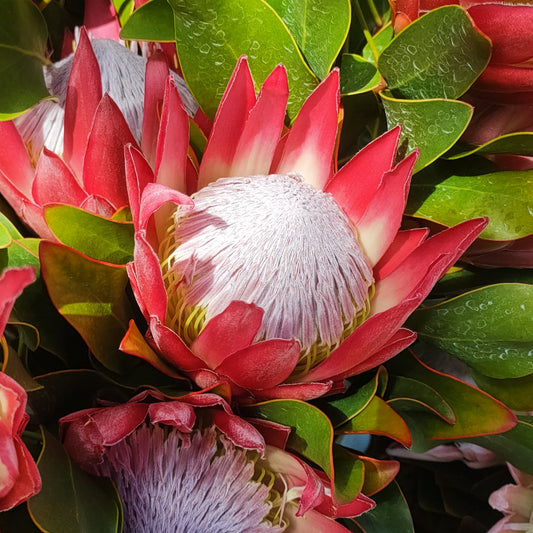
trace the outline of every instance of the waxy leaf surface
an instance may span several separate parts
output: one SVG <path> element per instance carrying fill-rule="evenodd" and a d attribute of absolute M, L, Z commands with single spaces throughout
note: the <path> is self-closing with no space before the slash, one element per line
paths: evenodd
<path fill-rule="evenodd" d="M 441 98 L 455 99 L 462 95 L 472 84 L 485 68 L 490 58 L 490 41 L 474 29 L 471 19 L 463 9 L 457 6 L 446 6 L 434 10 L 416 20 L 399 33 L 380 55 L 377 66 L 387 82 L 389 88 L 398 98 L 417 99 Z"/>
<path fill-rule="evenodd" d="M 398 125 L 402 125 L 402 136 L 400 142 L 407 140 L 409 153 L 417 148 L 420 150 L 420 155 L 414 168 L 414 172 L 421 170 L 447 151 L 461 136 L 465 130 L 471 118 L 473 110 L 471 106 L 463 102 L 441 99 L 419 100 L 411 100 L 397 99 L 391 96 L 389 92 L 380 92 L 389 130 Z"/>
<path fill-rule="evenodd" d="M 346 95 L 356 94 L 369 91 L 377 87 L 380 81 L 380 75 L 375 66 L 369 61 L 355 54 L 343 54 L 341 62 L 340 78 L 341 94 Z"/>
<path fill-rule="evenodd" d="M 409 324 L 417 330 L 419 338 L 426 340 L 455 355 L 477 371 L 490 377 L 499 378 L 517 378 L 533 372 L 533 285 L 513 283 L 494 285 L 472 291 L 434 306 L 421 309 L 414 313 Z"/>
<path fill-rule="evenodd" d="M 46 23 L 39 10 L 31 0 L 1 0 L 0 5 L 0 120 L 8 120 L 20 114 L 44 98 L 50 96 L 45 84 L 42 66 L 49 63 L 45 56 L 47 37 Z"/>
<path fill-rule="evenodd" d="M 275 11 L 264 0 L 168 0 L 174 12 L 175 36 L 179 60 L 185 80 L 204 112 L 210 117 L 214 116 L 223 93 L 240 56 L 246 55 L 257 90 L 276 65 L 282 63 L 287 70 L 290 93 L 287 109 L 290 117 L 294 118 L 307 97 L 318 84 L 318 80 L 308 68 L 293 38 Z"/>
<path fill-rule="evenodd" d="M 533 169 L 523 171 L 503 171 L 477 176 L 466 176 L 454 175 L 447 177 L 440 177 L 436 174 L 429 173 L 415 176 L 411 184 L 406 213 L 414 216 L 431 220 L 447 226 L 452 226 L 469 219 L 485 216 L 489 216 L 489 223 L 479 237 L 492 240 L 512 240 L 533 234 L 533 216 L 531 211 L 533 204 Z"/>
<path fill-rule="evenodd" d="M 311 69 L 319 79 L 324 79 L 328 74 L 347 36 L 350 25 L 350 0 L 265 0 L 273 8 L 283 21 L 296 42 Z"/>
<path fill-rule="evenodd" d="M 159 42 L 173 42 L 175 37 L 173 11 L 167 0 L 151 0 L 134 11 L 121 31 L 120 35 L 122 39 L 141 40 Z"/>

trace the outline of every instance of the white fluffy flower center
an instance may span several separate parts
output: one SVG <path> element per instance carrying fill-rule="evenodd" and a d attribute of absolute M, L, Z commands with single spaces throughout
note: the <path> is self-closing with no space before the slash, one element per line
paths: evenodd
<path fill-rule="evenodd" d="M 298 339 L 306 358 L 312 352 L 321 360 L 325 355 L 316 352 L 330 351 L 364 318 L 373 281 L 371 268 L 358 243 L 355 228 L 331 196 L 307 184 L 297 175 L 270 175 L 241 178 L 222 178 L 194 194 L 195 207 L 191 210 L 177 209 L 169 240 L 162 252 L 169 291 L 169 325 L 189 341 L 198 333 L 197 325 L 190 332 L 191 316 L 196 314 L 195 321 L 201 325 L 224 310 L 234 299 L 258 305 L 264 310 L 263 323 L 256 339 L 273 338 Z"/>

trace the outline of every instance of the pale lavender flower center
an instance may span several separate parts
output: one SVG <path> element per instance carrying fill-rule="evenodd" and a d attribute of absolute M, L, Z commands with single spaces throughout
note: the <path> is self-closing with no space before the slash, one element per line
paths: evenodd
<path fill-rule="evenodd" d="M 257 338 L 297 339 L 301 343 L 303 359 L 311 357 L 313 364 L 324 358 L 366 315 L 373 281 L 372 270 L 358 243 L 355 228 L 330 195 L 307 184 L 297 175 L 270 175 L 219 179 L 193 195 L 195 205 L 192 210 L 178 208 L 172 230 L 161 252 L 169 296 L 168 324 L 189 342 L 199 333 L 198 329 L 210 319 L 221 312 L 235 299 L 256 304 L 264 310 L 263 322 Z"/>
<path fill-rule="evenodd" d="M 124 533 L 258 533 L 263 532 L 280 533 L 287 527 L 272 524 L 268 517 L 271 512 L 270 487 L 254 480 L 254 464 L 245 451 L 234 446 L 212 429 L 184 436 L 174 429 L 165 429 L 158 425 L 143 425 L 123 440 L 107 450 L 103 464 L 98 467 L 97 474 L 112 478 L 116 486 L 124 507 Z"/>

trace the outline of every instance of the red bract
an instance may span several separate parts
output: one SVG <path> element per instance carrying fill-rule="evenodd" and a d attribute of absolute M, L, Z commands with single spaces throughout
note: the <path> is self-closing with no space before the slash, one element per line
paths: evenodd
<path fill-rule="evenodd" d="M 74 59 L 65 102 L 63 158 L 44 148 L 34 169 L 23 142 L 12 122 L 0 122 L 0 134 L 3 140 L 0 150 L 0 192 L 8 201 L 23 221 L 42 237 L 53 237 L 43 218 L 43 209 L 47 204 L 59 203 L 76 206 L 101 215 L 110 216 L 128 203 L 125 181 L 123 146 L 129 143 L 134 145 L 135 141 L 123 116 L 117 106 L 107 94 L 102 96 L 99 66 L 86 33 L 82 31 L 79 44 Z"/>
<path fill-rule="evenodd" d="M 217 515 L 221 530 L 227 530 L 229 520 L 234 527 L 241 526 L 243 531 L 259 530 L 269 524 L 273 531 L 297 531 L 345 533 L 346 529 L 332 519 L 328 509 L 333 509 L 331 500 L 319 475 L 305 463 L 278 447 L 267 445 L 261 433 L 248 422 L 234 415 L 225 400 L 213 393 L 191 394 L 176 400 L 167 400 L 160 394 L 151 392 L 138 395 L 125 404 L 84 410 L 60 419 L 60 428 L 66 449 L 73 460 L 93 474 L 110 476 L 116 484 L 125 512 L 125 531 L 152 531 L 177 522 L 182 529 L 200 530 Z M 341 508 L 352 517 L 373 507 L 373 501 L 360 495 Z"/>
<path fill-rule="evenodd" d="M 288 94 L 286 73 L 282 66 L 276 68 L 264 83 L 258 97 L 245 59 L 240 60 L 223 97 L 199 168 L 196 188 L 187 178 L 186 126 L 179 118 L 183 113 L 175 88 L 167 84 L 157 148 L 145 155 L 153 159 L 158 182 L 163 171 L 174 180 L 164 182 L 177 190 L 154 184 L 153 170 L 134 147 L 127 149 L 127 175 L 131 207 L 136 229 L 135 262 L 128 267 L 133 290 L 150 328 L 146 336 L 149 346 L 142 346 L 134 323 L 122 343 L 123 350 L 143 358 L 162 369 L 168 364 L 189 375 L 201 388 L 228 382 L 238 400 L 281 398 L 311 399 L 342 387 L 343 379 L 377 366 L 412 343 L 416 334 L 400 326 L 427 295 L 440 276 L 456 261 L 486 225 L 486 219 L 471 220 L 427 239 L 427 230 L 399 231 L 416 153 L 395 164 L 399 128 L 393 129 L 367 146 L 337 173 L 334 153 L 339 111 L 339 74 L 335 69 L 310 95 L 288 133 L 280 139 Z M 169 252 L 164 239 L 182 230 L 194 213 L 198 218 L 199 231 L 193 229 Z M 172 283 L 171 255 L 180 253 L 190 238 L 192 252 Z M 360 259 L 353 278 L 343 271 L 345 261 L 340 257 L 348 247 Z M 206 301 L 188 303 L 189 293 L 203 283 L 208 289 Z M 229 273 L 221 259 L 230 240 L 234 246 Z M 169 222 L 170 208 L 158 209 L 169 201 L 179 205 L 174 218 Z M 215 248 L 211 256 L 203 256 L 204 246 Z M 197 189 L 192 200 L 183 193 Z M 172 136 L 179 151 L 166 142 Z M 355 319 L 343 320 L 354 309 Z M 200 231 L 213 231 L 203 240 Z M 243 193 L 245 201 L 233 204 Z M 212 197 L 218 209 L 209 207 Z M 218 233 L 228 227 L 227 237 Z M 160 264 L 164 264 L 165 282 Z"/>
<path fill-rule="evenodd" d="M 532 65 L 533 53 L 533 11 L 530 5 L 491 0 L 395 0 L 393 4 L 396 17 L 395 27 L 397 31 L 429 10 L 448 5 L 459 5 L 466 9 L 478 29 L 492 40 L 492 56 L 489 64 L 468 93 L 466 99 L 476 107 L 474 118 L 463 139 L 473 144 L 482 144 L 497 136 L 520 131 L 533 131 L 533 69 Z"/>
<path fill-rule="evenodd" d="M 27 395 L 23 388 L 14 380 L 5 374 L 0 372 L 0 511 L 8 510 L 25 501 L 41 490 L 41 479 L 34 461 L 28 450 L 21 439 L 21 435 L 27 423 L 29 418 L 25 411 Z M 2 335 L 14 302 L 23 289 L 34 280 L 34 270 L 30 267 L 5 270 L 0 277 L 0 336 Z"/>

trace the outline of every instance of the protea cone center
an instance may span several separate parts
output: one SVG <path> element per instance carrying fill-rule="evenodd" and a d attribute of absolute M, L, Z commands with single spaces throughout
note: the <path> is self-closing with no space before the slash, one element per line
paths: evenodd
<path fill-rule="evenodd" d="M 274 174 L 246 177 L 221 178 L 193 194 L 194 208 L 177 208 L 167 239 L 162 244 L 161 254 L 169 298 L 167 324 L 188 343 L 192 343 L 206 322 L 223 311 L 234 299 L 256 304 L 264 310 L 263 321 L 255 339 L 296 339 L 300 343 L 301 355 L 294 374 L 305 372 L 325 359 L 330 352 L 363 321 L 368 312 L 373 283 L 372 269 L 358 242 L 356 229 L 331 195 L 313 187 L 297 174 Z"/>
<path fill-rule="evenodd" d="M 276 476 L 264 470 L 257 461 L 259 456 L 257 452 L 247 451 L 234 445 L 223 435 L 213 428 L 184 435 L 174 428 L 143 424 L 124 439 L 109 449 L 102 464 L 97 467 L 98 474 L 110 477 L 114 481 L 124 507 L 124 533 L 154 532 L 207 533 L 213 532 L 238 533 L 283 532 L 288 524 L 283 519 L 283 495 L 276 490 Z"/>

